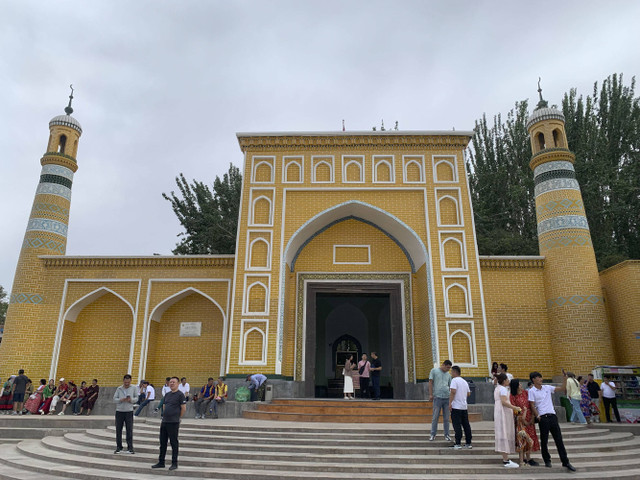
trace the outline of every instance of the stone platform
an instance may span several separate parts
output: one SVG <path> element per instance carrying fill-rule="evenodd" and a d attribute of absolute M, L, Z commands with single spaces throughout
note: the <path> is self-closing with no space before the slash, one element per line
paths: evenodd
<path fill-rule="evenodd" d="M 364 424 L 277 422 L 241 419 L 200 420 L 186 419 L 181 425 L 179 469 L 173 472 L 153 470 L 149 467 L 157 461 L 159 420 L 137 417 L 134 428 L 135 455 L 113 453 L 115 446 L 113 425 L 86 428 L 86 418 L 1 417 L 0 436 L 6 438 L 6 431 L 46 431 L 74 424 L 80 428 L 38 438 L 26 435 L 14 442 L 0 445 L 0 479 L 23 479 L 35 475 L 52 480 L 65 479 L 107 480 L 114 479 L 154 480 L 167 475 L 181 479 L 213 478 L 221 480 L 290 479 L 342 479 L 346 477 L 381 480 L 391 478 L 403 480 L 462 479 L 494 480 L 499 479 L 640 479 L 640 438 L 629 432 L 617 432 L 604 428 L 592 429 L 577 425 L 563 425 L 563 434 L 570 458 L 578 473 L 570 474 L 562 469 L 551 441 L 554 468 L 528 467 L 512 470 L 502 468 L 499 455 L 493 451 L 494 436 L 492 422 L 473 423 L 473 450 L 452 451 L 440 432 L 434 442 L 428 441 L 428 431 L 424 425 L 392 424 L 386 425 Z M 90 421 L 111 423 L 111 417 L 95 417 Z M 533 457 L 541 461 L 539 451 Z"/>

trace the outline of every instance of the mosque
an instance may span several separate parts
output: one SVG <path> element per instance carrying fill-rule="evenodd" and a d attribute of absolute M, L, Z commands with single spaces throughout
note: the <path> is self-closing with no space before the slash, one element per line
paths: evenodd
<path fill-rule="evenodd" d="M 23 367 L 31 378 L 99 379 L 102 386 L 118 385 L 125 372 L 161 385 L 166 375 L 186 376 L 192 385 L 203 384 L 209 376 L 241 377 L 258 371 L 287 384 L 292 396 L 310 397 L 340 375 L 345 355 L 377 351 L 383 364 L 382 383 L 392 389 L 394 398 L 422 398 L 429 370 L 447 358 L 462 367 L 465 377 L 487 377 L 492 361 L 506 362 L 515 376 L 525 376 L 534 368 L 550 378 L 563 367 L 584 373 L 601 364 L 640 364 L 640 350 L 634 332 L 640 332 L 640 261 L 626 261 L 599 273 L 562 113 L 541 99 L 527 123 L 531 141 L 540 256 L 479 256 L 464 155 L 472 131 L 374 131 L 237 133 L 244 159 L 243 186 L 235 255 L 141 256 L 66 256 L 66 245 L 72 186 L 79 165 L 77 155 L 82 129 L 70 106 L 49 122 L 50 133 L 16 271 L 0 353 L 0 375 L 5 377 Z"/>

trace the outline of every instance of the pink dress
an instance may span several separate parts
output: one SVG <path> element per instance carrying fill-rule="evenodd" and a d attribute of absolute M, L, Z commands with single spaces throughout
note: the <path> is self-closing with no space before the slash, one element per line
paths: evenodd
<path fill-rule="evenodd" d="M 495 400 L 494 413 L 495 445 L 495 451 L 502 453 L 515 453 L 515 434 L 514 415 L 513 410 L 502 405 L 501 397 L 506 398 L 507 402 L 510 403 L 510 393 L 508 388 L 497 384 L 494 391 L 494 402 Z"/>

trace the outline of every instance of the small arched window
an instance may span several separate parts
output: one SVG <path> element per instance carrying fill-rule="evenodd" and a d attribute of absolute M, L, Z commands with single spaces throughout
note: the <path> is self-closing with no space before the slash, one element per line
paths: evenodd
<path fill-rule="evenodd" d="M 563 143 L 562 136 L 560 130 L 556 129 L 554 131 L 553 129 L 553 134 L 554 146 L 557 147 L 563 147 Z"/>
<path fill-rule="evenodd" d="M 59 141 L 58 149 L 58 153 L 60 153 L 64 154 L 65 152 L 65 150 L 67 138 L 65 135 L 61 135 Z"/>
<path fill-rule="evenodd" d="M 545 142 L 544 135 L 543 133 L 539 133 L 537 136 L 539 149 L 542 150 L 546 148 Z"/>

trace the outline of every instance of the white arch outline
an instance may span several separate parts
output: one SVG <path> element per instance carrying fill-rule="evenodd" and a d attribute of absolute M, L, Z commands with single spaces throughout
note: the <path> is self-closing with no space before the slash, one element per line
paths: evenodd
<path fill-rule="evenodd" d="M 477 364 L 475 352 L 475 346 L 471 335 L 467 332 L 461 329 L 457 329 L 449 335 L 448 341 L 449 351 L 449 355 L 452 360 L 452 362 L 462 366 L 476 365 Z M 453 350 L 453 340 L 454 336 L 459 333 L 462 333 L 467 337 L 468 341 L 470 357 L 471 360 L 470 363 L 461 363 L 455 361 L 455 356 Z"/>
<path fill-rule="evenodd" d="M 312 173 L 312 183 L 335 183 L 335 176 L 334 169 L 333 165 L 326 160 L 321 160 L 313 164 Z M 330 171 L 330 179 L 327 181 L 317 179 L 317 169 L 320 165 L 324 164 L 328 166 Z"/>
<path fill-rule="evenodd" d="M 447 237 L 442 243 L 442 255 L 443 271 L 463 270 L 468 270 L 466 259 L 465 251 L 463 243 L 458 239 L 454 237 Z M 461 267 L 449 267 L 446 262 L 445 250 L 445 246 L 448 241 L 453 241 L 457 243 L 460 249 L 461 263 L 462 263 Z"/>
<path fill-rule="evenodd" d="M 343 171 L 343 183 L 364 183 L 365 179 L 364 167 L 363 163 L 365 159 L 361 158 L 361 161 L 353 159 L 344 164 Z M 347 172 L 348 168 L 352 164 L 357 165 L 359 170 L 359 180 L 348 180 Z"/>
<path fill-rule="evenodd" d="M 248 314 L 259 314 L 264 315 L 268 313 L 268 309 L 269 289 L 263 282 L 259 281 L 255 281 L 248 286 L 244 295 L 245 299 L 245 308 L 243 309 L 243 313 Z M 264 290 L 265 296 L 264 307 L 263 311 L 257 312 L 253 312 L 249 310 L 250 306 L 250 293 L 252 289 L 257 286 L 261 286 Z"/>
<path fill-rule="evenodd" d="M 252 201 L 251 210 L 251 221 L 250 226 L 271 226 L 273 223 L 273 204 L 271 199 L 264 195 L 260 195 Z M 268 222 L 263 224 L 264 223 L 257 223 L 255 217 L 255 207 L 257 202 L 262 199 L 267 201 L 269 205 L 268 217 Z"/>
<path fill-rule="evenodd" d="M 255 157 L 252 159 L 254 162 L 258 159 L 262 159 L 253 164 L 252 175 L 252 183 L 261 184 L 273 184 L 275 177 L 275 170 L 274 165 L 270 162 L 274 161 L 274 157 Z M 270 170 L 271 174 L 270 176 L 270 180 L 264 181 L 258 181 L 256 177 L 257 177 L 257 173 L 258 167 L 263 164 L 268 166 Z M 268 158 L 269 160 L 265 159 Z"/>
<path fill-rule="evenodd" d="M 404 164 L 403 175 L 403 183 L 424 183 L 425 181 L 424 162 L 423 158 L 423 164 L 414 159 L 411 159 Z M 408 178 L 408 169 L 411 164 L 414 164 L 418 166 L 419 174 L 419 180 L 415 181 L 410 181 Z"/>
<path fill-rule="evenodd" d="M 286 158 L 300 158 L 301 161 L 296 160 L 292 160 L 286 161 L 283 171 L 283 183 L 304 183 L 303 172 L 303 168 L 302 157 L 283 157 Z M 291 180 L 289 177 L 289 169 L 292 165 L 296 165 L 298 167 L 299 175 L 299 180 Z"/>
<path fill-rule="evenodd" d="M 263 237 L 258 237 L 249 243 L 248 248 L 249 253 L 247 257 L 248 264 L 246 270 L 261 270 L 266 271 L 270 270 L 271 266 L 271 246 L 269 241 Z M 253 266 L 252 262 L 253 258 L 253 248 L 254 244 L 259 241 L 265 243 L 267 246 L 267 266 Z"/>
<path fill-rule="evenodd" d="M 445 289 L 445 293 L 444 297 L 445 301 L 445 316 L 454 318 L 457 317 L 471 317 L 470 303 L 469 292 L 467 287 L 457 282 L 449 284 Z M 449 305 L 449 290 L 455 286 L 460 288 L 464 291 L 465 301 L 466 313 L 462 314 L 458 313 L 451 313 Z"/>
<path fill-rule="evenodd" d="M 212 302 L 219 310 L 222 316 L 223 326 L 227 324 L 227 316 L 224 310 L 217 301 L 197 288 L 192 287 L 188 287 L 180 291 L 165 298 L 156 305 L 148 316 L 145 322 L 143 338 L 146 339 L 142 346 L 144 352 L 144 356 L 141 360 L 142 365 L 140 378 L 144 378 L 146 374 L 146 370 L 149 353 L 149 345 L 150 337 L 149 333 L 151 321 L 160 322 L 161 318 L 168 308 L 184 298 L 195 293 L 200 295 Z M 221 348 L 220 367 L 222 370 L 223 362 L 223 355 L 225 348 L 225 340 L 223 336 Z"/>
<path fill-rule="evenodd" d="M 110 293 L 122 300 L 131 309 L 132 317 L 135 313 L 135 309 L 123 296 L 108 288 L 103 286 L 92 291 L 74 302 L 63 314 L 63 320 L 75 322 L 79 313 L 86 307 L 108 293 Z M 76 306 L 80 307 L 75 312 L 71 312 Z"/>
<path fill-rule="evenodd" d="M 453 162 L 449 161 L 447 156 L 447 158 L 442 158 L 435 163 L 434 171 L 436 178 L 436 183 L 458 183 L 458 177 L 456 169 L 456 165 Z M 439 179 L 438 176 L 438 166 L 442 163 L 447 163 L 451 170 L 453 179 L 449 180 Z M 456 158 L 452 157 L 455 163 Z"/>
<path fill-rule="evenodd" d="M 376 160 L 374 155 L 373 176 L 373 183 L 384 183 L 386 184 L 395 183 L 395 175 L 394 166 L 387 160 L 385 158 Z M 378 180 L 378 169 L 381 164 L 385 164 L 389 169 L 389 176 L 390 180 Z"/>
<path fill-rule="evenodd" d="M 462 216 L 458 199 L 450 195 L 444 195 L 439 198 L 437 202 L 438 226 L 453 227 L 463 226 Z M 458 223 L 454 224 L 448 224 L 442 222 L 441 214 L 441 210 L 440 206 L 442 201 L 446 199 L 450 199 L 454 202 L 455 206 L 456 214 Z"/>
<path fill-rule="evenodd" d="M 263 330 L 258 327 L 252 327 L 243 334 L 242 346 L 241 350 L 242 354 L 241 362 L 240 363 L 244 365 L 262 365 L 266 364 L 266 360 L 267 340 L 266 334 Z M 246 342 L 248 335 L 253 331 L 257 331 L 261 334 L 262 338 L 262 357 L 261 361 L 246 361 Z"/>

